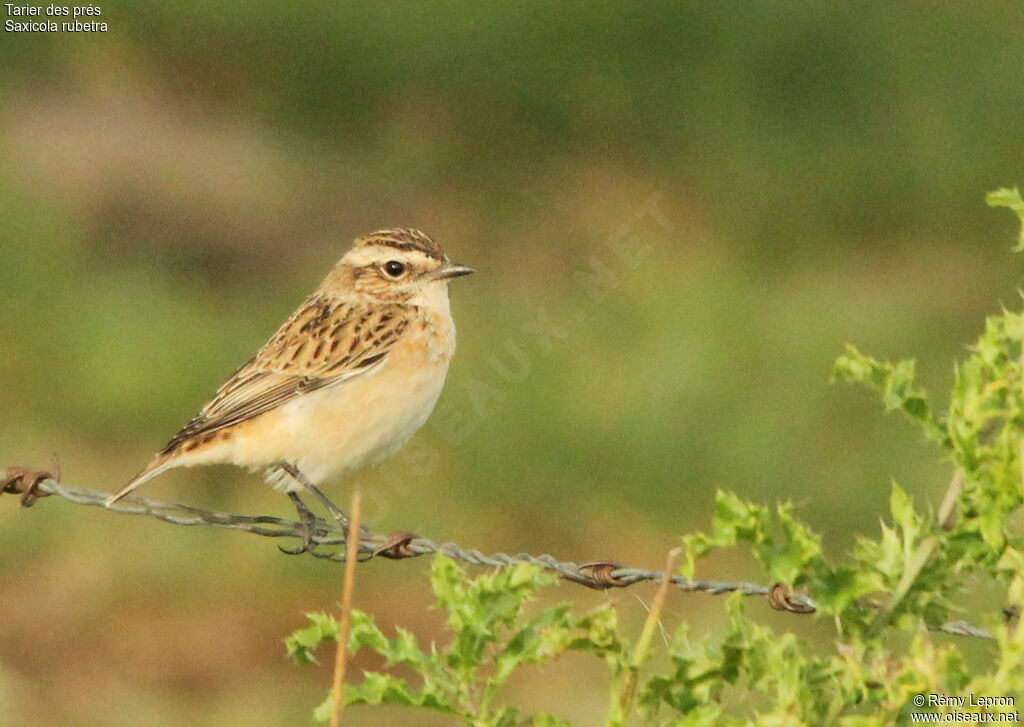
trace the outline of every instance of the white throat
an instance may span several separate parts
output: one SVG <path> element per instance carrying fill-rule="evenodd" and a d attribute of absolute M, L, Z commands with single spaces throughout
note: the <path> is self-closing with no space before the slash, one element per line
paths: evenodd
<path fill-rule="evenodd" d="M 450 314 L 450 307 L 447 281 L 437 281 L 429 283 L 407 302 L 412 305 L 432 310 L 445 315 Z"/>

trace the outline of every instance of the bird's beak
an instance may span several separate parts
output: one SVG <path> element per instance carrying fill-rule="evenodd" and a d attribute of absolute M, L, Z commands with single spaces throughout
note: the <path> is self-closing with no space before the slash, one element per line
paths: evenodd
<path fill-rule="evenodd" d="M 470 274 L 476 271 L 471 268 L 463 265 L 451 263 L 447 263 L 435 273 L 435 279 L 440 280 L 445 280 Z"/>

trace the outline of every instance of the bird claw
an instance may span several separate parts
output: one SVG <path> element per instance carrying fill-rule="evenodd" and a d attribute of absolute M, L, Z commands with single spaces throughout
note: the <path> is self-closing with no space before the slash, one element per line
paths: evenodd
<path fill-rule="evenodd" d="M 278 548 L 281 552 L 287 555 L 301 555 L 307 553 L 311 553 L 317 548 L 319 544 L 313 540 L 313 536 L 317 534 L 317 529 L 309 522 L 303 522 L 301 530 L 301 544 L 293 548 L 289 548 L 279 545 Z"/>
<path fill-rule="evenodd" d="M 0 492 L 12 494 L 21 494 L 20 503 L 22 507 L 31 507 L 37 500 L 52 494 L 39 488 L 40 484 L 48 480 L 60 481 L 59 463 L 55 460 L 55 467 L 56 475 L 48 471 L 36 470 L 18 466 L 9 466 L 0 485 Z"/>
<path fill-rule="evenodd" d="M 317 544 L 311 541 L 304 539 L 302 544 L 294 548 L 289 548 L 279 545 L 276 547 L 283 553 L 287 555 L 301 555 L 308 552 L 312 553 L 317 546 Z"/>
<path fill-rule="evenodd" d="M 301 524 L 301 533 L 302 541 L 300 545 L 294 548 L 278 547 L 280 551 L 288 555 L 300 555 L 306 553 L 311 553 L 320 545 L 312 539 L 321 532 L 317 525 L 317 518 L 296 493 L 288 492 L 289 496 L 293 503 L 299 516 Z"/>

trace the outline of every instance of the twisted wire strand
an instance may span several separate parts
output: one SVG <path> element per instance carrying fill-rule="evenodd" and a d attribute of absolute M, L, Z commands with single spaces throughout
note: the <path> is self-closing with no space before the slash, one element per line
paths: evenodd
<path fill-rule="evenodd" d="M 120 514 L 149 516 L 168 523 L 185 526 L 210 526 L 244 531 L 265 537 L 302 539 L 304 532 L 302 523 L 274 516 L 250 516 L 207 510 L 183 504 L 157 501 L 138 496 L 128 496 L 108 507 L 105 503 L 107 493 L 86 489 L 69 487 L 48 478 L 38 483 L 35 488 L 40 495 L 56 495 L 74 504 L 98 507 Z M 573 582 L 593 588 L 627 587 L 646 581 L 661 581 L 665 575 L 662 571 L 630 567 L 610 561 L 579 563 L 560 560 L 549 554 L 535 555 L 523 552 L 510 555 L 503 552 L 485 554 L 480 550 L 412 535 L 400 539 L 401 551 L 387 556 L 405 558 L 441 553 L 471 565 L 501 568 L 523 562 L 530 563 Z M 691 580 L 674 573 L 669 579 L 678 589 L 689 592 L 704 592 L 714 595 L 736 592 L 749 596 L 768 596 L 773 588 L 755 583 Z M 318 545 L 339 547 L 347 542 L 339 524 L 316 517 L 310 540 Z M 373 533 L 362 533 L 359 540 L 360 558 L 379 556 L 395 543 L 395 537 Z M 808 613 L 814 610 L 813 601 L 805 594 L 789 593 L 788 600 Z M 343 563 L 347 557 L 343 549 L 335 552 L 309 551 L 313 557 Z"/>
<path fill-rule="evenodd" d="M 415 557 L 439 553 L 471 565 L 500 568 L 524 562 L 556 574 L 569 581 L 595 589 L 630 586 L 647 581 L 659 582 L 666 577 L 663 571 L 631 567 L 612 561 L 581 563 L 560 560 L 549 554 L 535 555 L 523 552 L 512 555 L 502 552 L 486 554 L 479 550 L 404 533 L 390 535 L 362 532 L 359 539 L 358 551 L 361 561 L 380 556 L 393 559 Z M 132 495 L 112 505 L 105 505 L 107 493 L 86 489 L 68 487 L 52 479 L 42 479 L 33 486 L 38 498 L 24 501 L 27 506 L 48 495 L 54 495 L 74 504 L 99 507 L 118 514 L 147 516 L 176 525 L 189 526 L 208 526 L 244 531 L 263 537 L 304 539 L 306 528 L 302 523 L 274 516 L 249 516 L 202 509 L 184 504 L 163 502 Z M 809 595 L 789 590 L 784 584 L 765 585 L 748 582 L 693 580 L 673 573 L 668 580 L 680 590 L 718 595 L 737 592 L 745 596 L 764 596 L 775 609 L 797 614 L 813 614 L 817 608 Z M 319 546 L 340 546 L 347 543 L 345 534 L 339 524 L 316 517 L 313 523 L 314 531 L 308 539 Z M 995 638 L 989 631 L 962 621 L 954 621 L 928 628 L 934 631 L 959 636 L 987 639 Z M 339 563 L 346 560 L 345 549 L 334 552 L 307 551 L 314 557 Z"/>

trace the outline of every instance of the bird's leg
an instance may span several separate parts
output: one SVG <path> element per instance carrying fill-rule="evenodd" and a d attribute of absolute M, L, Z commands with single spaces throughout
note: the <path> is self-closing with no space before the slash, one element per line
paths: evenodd
<path fill-rule="evenodd" d="M 330 513 L 340 525 L 347 538 L 349 533 L 350 519 L 348 515 L 336 505 L 300 471 L 297 467 L 290 463 L 284 462 L 278 465 L 297 482 L 302 485 L 304 489 L 315 497 Z M 365 526 L 361 526 L 360 531 L 364 536 L 371 533 Z"/>
<path fill-rule="evenodd" d="M 347 538 L 349 534 L 350 520 L 349 516 L 336 505 L 315 486 L 310 483 L 305 486 L 336 519 L 341 526 Z M 368 536 L 372 534 L 370 530 L 364 525 L 360 525 L 360 535 L 364 536 Z"/>
<path fill-rule="evenodd" d="M 278 546 L 281 551 L 290 555 L 298 555 L 308 552 L 312 552 L 318 545 L 312 540 L 318 531 L 316 517 L 295 492 L 287 492 L 296 509 L 302 526 L 302 544 L 294 549 Z"/>

